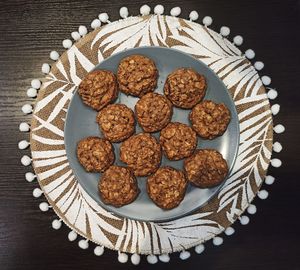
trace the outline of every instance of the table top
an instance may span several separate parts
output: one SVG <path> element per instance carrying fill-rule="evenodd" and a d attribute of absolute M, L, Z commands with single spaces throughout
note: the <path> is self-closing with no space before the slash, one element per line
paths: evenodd
<path fill-rule="evenodd" d="M 17 142 L 25 138 L 18 129 L 19 122 L 30 121 L 30 116 L 24 116 L 21 110 L 21 105 L 34 102 L 25 96 L 31 80 L 42 76 L 40 71 L 42 63 L 49 62 L 49 52 L 54 49 L 63 52 L 61 41 L 69 36 L 81 24 L 89 26 L 91 21 L 101 12 L 107 12 L 112 20 L 118 19 L 119 7 L 126 5 L 132 15 L 139 14 L 139 7 L 144 3 L 136 0 L 130 1 L 121 0 L 101 1 L 56 1 L 12 0 L 1 1 L 0 18 L 0 121 L 1 125 L 0 134 L 0 261 L 2 270 L 11 269 L 97 269 L 107 267 L 114 269 L 126 269 L 133 268 L 130 262 L 121 266 L 117 261 L 117 253 L 107 250 L 102 257 L 95 257 L 91 248 L 84 250 L 79 249 L 76 242 L 70 243 L 67 238 L 69 230 L 65 225 L 58 231 L 51 229 L 51 221 L 56 217 L 52 211 L 41 213 L 37 205 L 45 198 L 34 199 L 31 192 L 38 184 L 27 183 L 23 175 L 32 168 L 23 167 L 20 163 L 20 159 L 23 154 L 17 147 Z M 193 251 L 190 259 L 182 262 L 176 254 L 172 254 L 170 264 L 157 263 L 156 269 L 192 268 L 211 269 L 256 269 L 300 269 L 298 243 L 300 239 L 298 231 L 300 220 L 298 207 L 300 186 L 298 168 L 300 147 L 298 141 L 300 116 L 299 101 L 300 93 L 297 81 L 300 77 L 298 48 L 300 48 L 299 30 L 300 20 L 300 2 L 296 0 L 265 0 L 240 1 L 236 0 L 223 1 L 219 0 L 184 1 L 169 0 L 167 1 L 148 1 L 151 7 L 163 3 L 167 13 L 173 6 L 182 6 L 182 17 L 187 18 L 190 10 L 198 10 L 201 19 L 207 14 L 213 17 L 212 29 L 218 30 L 222 25 L 230 26 L 231 32 L 230 38 L 239 33 L 244 39 L 242 50 L 250 48 L 256 51 L 256 60 L 262 60 L 266 64 L 260 75 L 269 75 L 272 79 L 272 85 L 278 90 L 279 96 L 272 104 L 277 103 L 281 105 L 280 113 L 274 120 L 275 125 L 280 123 L 285 125 L 287 131 L 281 135 L 275 135 L 275 140 L 283 144 L 283 152 L 272 155 L 281 159 L 284 165 L 278 169 L 270 168 L 268 173 L 277 179 L 272 186 L 263 186 L 270 192 L 269 199 L 262 201 L 257 198 L 253 201 L 258 210 L 255 216 L 250 216 L 250 225 L 233 224 L 236 232 L 232 237 L 224 237 L 224 245 L 215 248 L 211 242 L 207 243 L 204 254 L 198 255 Z M 152 268 L 143 256 L 140 266 L 144 269 Z"/>

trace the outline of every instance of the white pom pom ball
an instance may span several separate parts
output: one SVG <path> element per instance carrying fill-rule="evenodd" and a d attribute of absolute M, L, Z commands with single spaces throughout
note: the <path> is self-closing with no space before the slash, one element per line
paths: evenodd
<path fill-rule="evenodd" d="M 82 249 L 88 249 L 89 245 L 88 240 L 83 239 L 78 242 L 78 246 Z"/>
<path fill-rule="evenodd" d="M 260 61 L 258 61 L 254 63 L 254 65 L 255 69 L 259 71 L 263 69 L 264 67 L 264 63 Z"/>
<path fill-rule="evenodd" d="M 59 55 L 57 51 L 51 51 L 50 54 L 50 59 L 54 60 L 55 61 L 59 59 Z"/>
<path fill-rule="evenodd" d="M 91 28 L 94 29 L 99 28 L 101 25 L 101 21 L 98 19 L 94 19 L 91 24 Z"/>
<path fill-rule="evenodd" d="M 189 251 L 185 251 L 185 250 L 181 252 L 180 252 L 179 256 L 181 260 L 185 260 L 189 258 L 191 255 Z"/>
<path fill-rule="evenodd" d="M 159 254 L 159 259 L 161 262 L 168 263 L 170 260 L 170 256 L 167 254 L 161 254 L 160 256 Z"/>
<path fill-rule="evenodd" d="M 128 260 L 128 255 L 126 253 L 122 253 L 120 252 L 118 256 L 118 261 L 121 263 L 126 263 Z"/>
<path fill-rule="evenodd" d="M 255 205 L 251 204 L 250 204 L 247 209 L 247 212 L 252 215 L 256 213 L 257 211 L 257 209 Z"/>
<path fill-rule="evenodd" d="M 271 106 L 271 111 L 273 115 L 277 115 L 279 113 L 280 109 L 280 105 L 279 104 L 275 104 Z"/>
<path fill-rule="evenodd" d="M 126 18 L 129 16 L 129 12 L 127 7 L 121 7 L 119 11 L 119 13 L 120 17 L 125 19 Z"/>
<path fill-rule="evenodd" d="M 248 49 L 247 51 L 246 49 L 245 56 L 249 59 L 253 59 L 255 57 L 255 53 L 252 49 Z"/>
<path fill-rule="evenodd" d="M 198 254 L 204 253 L 202 252 L 205 250 L 205 246 L 202 244 L 200 244 L 195 247 L 195 252 Z"/>
<path fill-rule="evenodd" d="M 233 39 L 233 43 L 238 46 L 242 45 L 243 41 L 243 37 L 239 35 L 235 36 Z"/>
<path fill-rule="evenodd" d="M 28 114 L 32 113 L 33 109 L 33 108 L 30 104 L 26 104 L 22 106 L 22 111 L 24 114 Z"/>
<path fill-rule="evenodd" d="M 191 11 L 189 15 L 189 19 L 192 21 L 194 21 L 198 20 L 199 16 L 199 15 L 197 11 Z"/>
<path fill-rule="evenodd" d="M 25 179 L 29 182 L 32 182 L 36 177 L 36 175 L 31 172 L 27 172 L 25 175 Z"/>
<path fill-rule="evenodd" d="M 223 242 L 223 238 L 221 237 L 215 236 L 217 237 L 212 238 L 214 239 L 212 240 L 214 245 L 216 246 L 220 246 Z"/>
<path fill-rule="evenodd" d="M 31 163 L 31 158 L 29 156 L 25 155 L 21 158 L 21 162 L 23 166 L 29 166 Z"/>
<path fill-rule="evenodd" d="M 40 89 L 41 85 L 41 81 L 38 79 L 33 79 L 31 82 L 31 84 L 32 88 L 39 89 Z"/>
<path fill-rule="evenodd" d="M 39 188 L 35 188 L 33 191 L 33 197 L 38 198 L 43 194 L 43 191 Z"/>
<path fill-rule="evenodd" d="M 94 254 L 97 256 L 99 256 L 103 255 L 104 251 L 104 247 L 102 246 L 96 246 L 94 250 Z"/>
<path fill-rule="evenodd" d="M 28 123 L 22 122 L 21 124 L 20 122 L 19 129 L 21 132 L 28 132 L 30 129 L 30 127 Z"/>
<path fill-rule="evenodd" d="M 231 227 L 227 227 L 225 230 L 225 234 L 228 236 L 230 236 L 234 234 L 235 232 L 234 228 Z"/>
<path fill-rule="evenodd" d="M 245 225 L 249 224 L 250 220 L 248 216 L 242 215 L 244 216 L 242 216 L 239 218 L 241 225 Z"/>
<path fill-rule="evenodd" d="M 262 76 L 261 79 L 263 84 L 267 86 L 271 84 L 271 78 L 268 76 Z"/>
<path fill-rule="evenodd" d="M 285 131 L 285 127 L 281 124 L 276 125 L 274 128 L 273 128 L 275 132 L 275 133 L 279 134 L 284 132 Z"/>
<path fill-rule="evenodd" d="M 271 161 L 270 161 L 272 166 L 276 168 L 280 167 L 282 165 L 282 161 L 280 159 L 274 158 L 275 159 L 271 159 Z"/>
<path fill-rule="evenodd" d="M 268 198 L 269 193 L 265 190 L 260 190 L 257 195 L 258 195 L 259 198 L 263 200 Z"/>
<path fill-rule="evenodd" d="M 75 31 L 71 33 L 71 37 L 76 41 L 78 41 L 81 37 L 82 36 L 78 33 L 80 32 Z"/>
<path fill-rule="evenodd" d="M 161 5 L 156 5 L 154 8 L 154 13 L 158 15 L 162 15 L 164 12 L 164 7 Z"/>
<path fill-rule="evenodd" d="M 52 228 L 56 230 L 60 229 L 62 225 L 62 222 L 60 220 L 56 219 L 55 218 L 52 222 Z"/>
<path fill-rule="evenodd" d="M 78 31 L 80 35 L 81 36 L 85 36 L 88 32 L 87 27 L 83 25 L 80 25 L 78 29 Z"/>
<path fill-rule="evenodd" d="M 64 40 L 63 40 L 62 44 L 64 48 L 68 49 L 71 48 L 72 44 L 72 41 L 70 39 L 66 39 Z"/>
<path fill-rule="evenodd" d="M 43 212 L 45 212 L 49 210 L 50 206 L 47 204 L 49 203 L 43 202 L 39 204 L 39 209 Z"/>
<path fill-rule="evenodd" d="M 147 258 L 148 263 L 151 264 L 156 264 L 158 261 L 157 256 L 153 255 L 148 255 Z"/>
<path fill-rule="evenodd" d="M 30 143 L 27 141 L 25 140 L 23 140 L 18 143 L 18 148 L 22 150 L 27 148 L 28 147 Z"/>
<path fill-rule="evenodd" d="M 51 68 L 49 64 L 47 63 L 43 63 L 43 64 L 41 69 L 42 73 L 47 74 L 49 73 Z"/>
<path fill-rule="evenodd" d="M 38 92 L 37 89 L 33 88 L 29 88 L 27 91 L 27 96 L 31 98 L 35 98 L 36 97 Z"/>
<path fill-rule="evenodd" d="M 279 142 L 275 142 L 273 145 L 273 150 L 277 153 L 281 152 L 283 148 L 281 144 Z"/>
<path fill-rule="evenodd" d="M 107 13 L 100 13 L 98 17 L 101 22 L 105 23 L 109 22 L 109 17 Z"/>
<path fill-rule="evenodd" d="M 230 33 L 230 28 L 226 26 L 222 26 L 220 29 L 220 34 L 223 36 L 228 36 Z"/>
<path fill-rule="evenodd" d="M 278 92 L 275 90 L 274 89 L 270 89 L 267 94 L 268 98 L 273 100 L 274 99 L 278 96 Z"/>
<path fill-rule="evenodd" d="M 266 175 L 265 182 L 267 185 L 272 185 L 274 183 L 275 179 L 273 176 L 269 175 L 267 177 Z"/>
<path fill-rule="evenodd" d="M 176 17 L 180 15 L 181 13 L 181 8 L 179 7 L 176 7 L 172 8 L 170 12 L 171 16 L 175 16 Z"/>
<path fill-rule="evenodd" d="M 132 254 L 131 257 L 131 261 L 133 265 L 138 265 L 140 262 L 140 255 L 139 255 L 135 253 L 136 254 Z"/>
<path fill-rule="evenodd" d="M 206 16 L 202 19 L 204 20 L 202 21 L 205 26 L 210 26 L 211 25 L 213 21 L 212 17 L 208 16 Z"/>
<path fill-rule="evenodd" d="M 150 13 L 151 9 L 148 5 L 144 5 L 142 6 L 141 6 L 140 10 L 140 14 L 143 16 L 151 14 Z"/>
<path fill-rule="evenodd" d="M 70 231 L 68 235 L 69 242 L 70 240 L 71 242 L 76 240 L 78 235 L 77 234 L 75 231 Z"/>

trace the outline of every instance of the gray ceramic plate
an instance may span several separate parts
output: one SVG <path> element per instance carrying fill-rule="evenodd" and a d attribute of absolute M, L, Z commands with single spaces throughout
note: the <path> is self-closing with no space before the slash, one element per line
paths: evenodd
<path fill-rule="evenodd" d="M 78 141 L 85 137 L 92 136 L 102 136 L 95 121 L 97 112 L 83 104 L 79 96 L 76 91 L 69 106 L 65 126 L 65 143 L 68 159 L 71 167 L 81 185 L 91 197 L 107 210 L 121 216 L 146 221 L 164 221 L 174 219 L 184 215 L 200 207 L 204 204 L 213 196 L 217 193 L 221 185 L 210 189 L 200 189 L 189 185 L 184 199 L 177 208 L 170 210 L 163 210 L 157 207 L 149 198 L 146 191 L 146 177 L 139 177 L 138 182 L 141 192 L 136 200 L 131 204 L 118 208 L 104 204 L 99 197 L 97 185 L 101 174 L 97 173 L 87 173 L 79 163 L 76 156 L 76 146 Z M 116 73 L 118 64 L 122 58 L 132 54 L 141 54 L 150 57 L 155 63 L 159 71 L 158 87 L 155 91 L 159 93 L 163 93 L 163 88 L 166 77 L 170 73 L 175 69 L 181 67 L 191 67 L 206 77 L 208 87 L 205 99 L 210 99 L 218 103 L 223 102 L 231 111 L 231 121 L 226 132 L 222 136 L 210 141 L 198 138 L 198 148 L 212 148 L 218 150 L 227 161 L 230 169 L 233 167 L 238 148 L 239 138 L 239 126 L 236 109 L 232 99 L 227 89 L 223 83 L 212 70 L 203 63 L 188 55 L 177 50 L 159 47 L 140 47 L 142 48 L 131 49 L 114 55 L 106 59 L 96 66 L 95 69 L 105 69 L 110 70 Z M 174 108 L 173 121 L 189 124 L 188 115 L 191 110 L 185 110 Z M 138 99 L 137 98 L 120 93 L 116 103 L 122 103 L 133 109 Z M 183 169 L 183 161 L 170 161 L 163 157 L 162 162 L 162 166 L 168 165 L 178 169 Z M 114 144 L 117 165 L 126 165 L 119 160 L 119 151 L 120 143 Z M 141 128 L 137 125 L 137 132 L 141 132 Z M 159 132 L 153 135 L 159 138 Z"/>

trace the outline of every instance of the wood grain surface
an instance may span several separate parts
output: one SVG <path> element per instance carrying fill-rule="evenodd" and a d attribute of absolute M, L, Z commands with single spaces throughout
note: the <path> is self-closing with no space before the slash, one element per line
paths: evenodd
<path fill-rule="evenodd" d="M 126 5 L 132 15 L 138 14 L 142 2 L 136 0 L 130 1 L 121 0 L 61 1 L 50 0 L 46 1 L 25 0 L 0 1 L 0 175 L 0 270 L 15 269 L 129 269 L 136 268 L 129 262 L 123 265 L 117 263 L 117 253 L 106 250 L 102 257 L 93 256 L 93 245 L 87 250 L 78 249 L 77 242 L 70 243 L 67 239 L 68 230 L 65 225 L 58 232 L 51 229 L 51 222 L 55 217 L 52 211 L 41 213 L 37 205 L 45 199 L 33 199 L 32 190 L 38 185 L 27 183 L 24 178 L 24 173 L 33 169 L 23 167 L 20 163 L 21 156 L 30 150 L 17 150 L 17 142 L 25 137 L 18 130 L 19 122 L 30 120 L 30 116 L 24 116 L 20 109 L 23 104 L 35 102 L 26 97 L 26 89 L 29 88 L 31 79 L 41 77 L 41 64 L 49 61 L 49 52 L 54 49 L 62 52 L 62 40 L 70 37 L 70 33 L 81 24 L 89 26 L 91 21 L 101 12 L 108 12 L 112 21 L 118 19 L 120 7 Z M 275 135 L 275 141 L 280 141 L 284 147 L 282 153 L 273 155 L 283 160 L 283 166 L 278 169 L 270 168 L 269 173 L 277 178 L 272 186 L 263 186 L 271 193 L 265 202 L 255 198 L 254 202 L 258 209 L 257 214 L 251 218 L 248 226 L 234 225 L 236 232 L 232 237 L 224 237 L 224 245 L 214 248 L 211 243 L 207 243 L 205 253 L 198 255 L 191 251 L 192 257 L 186 261 L 181 261 L 176 253 L 171 255 L 171 262 L 167 264 L 148 265 L 144 256 L 139 266 L 143 269 L 204 269 L 256 270 L 300 269 L 299 248 L 299 230 L 300 226 L 299 207 L 300 176 L 299 171 L 299 152 L 300 92 L 299 87 L 300 71 L 299 66 L 300 2 L 295 0 L 270 0 L 266 1 L 258 0 L 249 1 L 231 0 L 226 1 L 216 0 L 184 1 L 148 1 L 152 9 L 157 3 L 164 4 L 166 14 L 173 6 L 182 6 L 182 17 L 186 18 L 191 10 L 198 10 L 201 19 L 206 15 L 214 17 L 213 29 L 218 30 L 223 24 L 231 28 L 231 38 L 238 33 L 244 37 L 243 50 L 250 48 L 255 49 L 256 59 L 265 62 L 265 68 L 259 74 L 272 76 L 272 84 L 280 94 L 274 102 L 281 104 L 280 114 L 274 120 L 275 124 L 281 123 L 286 126 L 286 132 L 282 135 Z"/>

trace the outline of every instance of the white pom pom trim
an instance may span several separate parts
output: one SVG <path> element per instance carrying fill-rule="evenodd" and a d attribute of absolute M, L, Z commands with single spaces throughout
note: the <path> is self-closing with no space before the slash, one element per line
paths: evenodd
<path fill-rule="evenodd" d="M 63 40 L 62 44 L 64 48 L 68 49 L 72 47 L 72 41 L 70 39 L 67 39 Z"/>
<path fill-rule="evenodd" d="M 259 198 L 263 200 L 268 198 L 269 193 L 265 190 L 260 190 L 257 194 Z"/>
<path fill-rule="evenodd" d="M 57 61 L 59 59 L 59 55 L 57 51 L 51 51 L 50 54 L 50 59 L 54 60 L 52 61 Z"/>
<path fill-rule="evenodd" d="M 277 153 L 281 152 L 283 148 L 281 144 L 279 142 L 275 142 L 273 145 L 273 151 Z"/>
<path fill-rule="evenodd" d="M 49 210 L 51 208 L 53 208 L 46 202 L 41 202 L 39 205 L 39 209 L 43 212 L 45 212 Z"/>
<path fill-rule="evenodd" d="M 199 16 L 198 12 L 194 10 L 195 11 L 191 11 L 189 15 L 189 19 L 192 21 L 194 21 L 198 20 Z"/>
<path fill-rule="evenodd" d="M 270 89 L 267 94 L 268 98 L 273 100 L 274 99 L 278 96 L 278 92 L 274 89 L 272 89 L 268 88 Z"/>
<path fill-rule="evenodd" d="M 212 241 L 213 241 L 213 245 L 218 246 L 222 245 L 223 243 L 223 238 L 218 236 L 214 237 Z"/>
<path fill-rule="evenodd" d="M 78 33 L 80 32 L 75 31 L 71 33 L 71 37 L 76 41 L 78 41 L 81 37 L 82 36 Z"/>
<path fill-rule="evenodd" d="M 268 76 L 262 76 L 261 79 L 263 84 L 267 86 L 271 84 L 271 78 Z"/>
<path fill-rule="evenodd" d="M 100 256 L 103 255 L 104 251 L 104 247 L 102 246 L 96 246 L 94 249 L 94 253 L 96 256 Z"/>
<path fill-rule="evenodd" d="M 251 59 L 255 58 L 255 52 L 251 49 L 247 49 L 249 50 L 246 50 L 245 54 L 246 58 Z"/>
<path fill-rule="evenodd" d="M 204 252 L 205 248 L 206 247 L 202 244 L 200 244 L 195 247 L 195 252 L 198 254 L 200 254 Z"/>
<path fill-rule="evenodd" d="M 243 42 L 243 37 L 239 35 L 235 36 L 233 39 L 233 43 L 238 46 L 241 46 Z"/>
<path fill-rule="evenodd" d="M 79 32 L 80 36 L 85 36 L 88 32 L 87 27 L 83 25 L 80 25 L 78 29 L 78 34 Z"/>
<path fill-rule="evenodd" d="M 119 11 L 119 13 L 120 17 L 124 19 L 128 17 L 129 16 L 129 12 L 127 7 L 121 7 Z"/>
<path fill-rule="evenodd" d="M 239 218 L 241 225 L 245 225 L 249 224 L 250 220 L 251 219 L 247 216 L 243 215 L 244 216 L 240 216 Z"/>
<path fill-rule="evenodd" d="M 43 63 L 42 68 L 41 69 L 42 73 L 47 74 L 50 72 L 51 68 L 49 64 L 47 63 Z"/>
<path fill-rule="evenodd" d="M 33 79 L 31 82 L 31 87 L 37 89 L 37 90 L 40 89 L 40 88 L 42 84 L 40 80 L 38 79 Z"/>
<path fill-rule="evenodd" d="M 279 104 L 275 104 L 271 106 L 271 111 L 274 116 L 278 114 L 280 110 L 280 105 Z"/>
<path fill-rule="evenodd" d="M 144 5 L 140 7 L 140 14 L 143 16 L 149 15 L 151 11 L 151 9 L 148 5 Z"/>
<path fill-rule="evenodd" d="M 213 21 L 212 17 L 208 16 L 205 16 L 202 21 L 205 26 L 207 27 L 211 25 Z"/>
<path fill-rule="evenodd" d="M 180 252 L 179 256 L 181 260 L 187 260 L 191 255 L 189 251 L 184 250 Z"/>
<path fill-rule="evenodd" d="M 30 182 L 34 181 L 35 178 L 36 180 L 37 176 L 31 172 L 27 172 L 25 175 L 25 177 L 26 181 Z"/>
<path fill-rule="evenodd" d="M 101 22 L 104 23 L 109 23 L 109 17 L 107 13 L 100 13 L 98 17 Z"/>
<path fill-rule="evenodd" d="M 161 262 L 168 263 L 170 260 L 170 256 L 167 254 L 162 254 L 158 256 L 158 257 Z"/>
<path fill-rule="evenodd" d="M 164 12 L 164 6 L 162 5 L 156 5 L 154 8 L 154 13 L 158 15 L 162 15 Z"/>
<path fill-rule="evenodd" d="M 118 261 L 121 263 L 126 263 L 128 260 L 128 255 L 125 253 L 118 252 Z"/>
<path fill-rule="evenodd" d="M 99 28 L 101 25 L 101 21 L 98 19 L 94 19 L 91 24 L 91 28 L 94 29 Z"/>
<path fill-rule="evenodd" d="M 275 132 L 275 133 L 279 134 L 284 132 L 285 131 L 285 127 L 281 124 L 276 125 L 273 129 Z"/>
<path fill-rule="evenodd" d="M 30 165 L 32 160 L 29 156 L 25 155 L 21 158 L 21 162 L 23 166 L 29 166 Z"/>
<path fill-rule="evenodd" d="M 229 35 L 230 33 L 230 28 L 226 26 L 222 26 L 220 29 L 220 34 L 225 37 Z"/>
<path fill-rule="evenodd" d="M 258 61 L 254 63 L 254 65 L 255 69 L 259 71 L 263 69 L 264 67 L 264 63 L 260 61 Z"/>
<path fill-rule="evenodd" d="M 275 179 L 273 176 L 269 175 L 267 175 L 265 179 L 265 183 L 268 185 L 272 185 L 274 183 Z"/>
<path fill-rule="evenodd" d="M 88 249 L 89 245 L 89 244 L 87 239 L 83 239 L 79 241 L 78 242 L 78 246 L 82 249 Z"/>
<path fill-rule="evenodd" d="M 18 148 L 21 150 L 26 149 L 30 144 L 28 141 L 24 140 L 20 141 L 18 144 Z"/>
<path fill-rule="evenodd" d="M 29 88 L 27 91 L 27 96 L 31 98 L 35 98 L 36 97 L 38 92 L 37 89 L 33 88 Z"/>
<path fill-rule="evenodd" d="M 35 188 L 33 191 L 33 197 L 38 198 L 43 194 L 43 191 L 39 188 Z"/>
<path fill-rule="evenodd" d="M 78 236 L 76 232 L 74 231 L 70 231 L 68 235 L 68 240 L 72 242 L 76 240 Z"/>
<path fill-rule="evenodd" d="M 175 7 L 173 8 L 172 8 L 170 12 L 171 16 L 177 17 L 178 16 L 181 14 L 181 8 L 179 7 Z"/>
<path fill-rule="evenodd" d="M 234 228 L 230 227 L 227 227 L 224 232 L 225 232 L 226 235 L 229 236 L 233 235 L 235 232 Z"/>
<path fill-rule="evenodd" d="M 250 203 L 247 209 L 247 212 L 252 215 L 256 213 L 257 211 L 257 209 L 255 205 L 251 204 Z"/>
<path fill-rule="evenodd" d="M 276 168 L 280 167 L 282 165 L 282 161 L 280 159 L 274 158 L 275 159 L 271 159 L 271 165 Z"/>
<path fill-rule="evenodd" d="M 52 222 L 52 228 L 56 230 L 59 230 L 62 226 L 62 221 L 58 219 L 54 219 Z"/>
<path fill-rule="evenodd" d="M 22 107 L 22 111 L 24 114 L 28 114 L 32 113 L 33 109 L 32 105 L 28 104 L 24 104 Z"/>
<path fill-rule="evenodd" d="M 139 254 L 134 253 L 134 254 L 131 255 L 131 261 L 133 265 L 138 265 L 139 264 L 141 259 Z"/>
<path fill-rule="evenodd" d="M 156 255 L 151 255 L 153 254 L 147 256 L 147 260 L 149 264 L 155 264 L 159 261 L 158 260 Z"/>
<path fill-rule="evenodd" d="M 30 130 L 30 125 L 28 123 L 24 122 L 22 122 L 21 124 L 20 122 L 19 129 L 21 132 L 29 132 Z"/>

